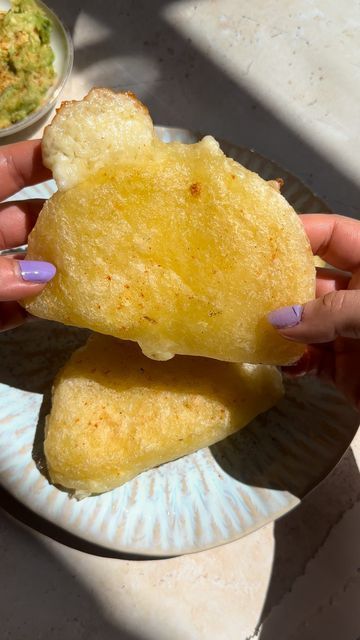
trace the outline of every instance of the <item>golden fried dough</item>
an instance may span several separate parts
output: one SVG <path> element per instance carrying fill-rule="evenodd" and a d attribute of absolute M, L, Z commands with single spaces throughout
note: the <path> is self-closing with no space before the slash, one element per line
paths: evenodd
<path fill-rule="evenodd" d="M 281 376 L 277 369 L 271 366 L 224 363 L 209 359 L 178 356 L 167 362 L 157 362 L 144 357 L 137 345 L 100 335 L 92 335 L 86 346 L 76 351 L 59 374 L 54 384 L 52 409 L 47 421 L 45 451 L 51 481 L 80 493 L 100 493 L 121 485 L 145 470 L 187 454 L 216 442 L 243 427 L 258 414 L 268 409 L 279 400 L 283 392 Z"/>
<path fill-rule="evenodd" d="M 40 295 L 24 304 L 30 313 L 139 343 L 144 353 L 151 358 L 165 360 L 176 354 L 205 356 L 225 361 L 278 364 L 292 363 L 303 353 L 303 347 L 280 337 L 267 321 L 267 313 L 281 306 L 303 303 L 314 297 L 315 271 L 310 246 L 300 221 L 292 208 L 274 187 L 223 154 L 217 142 L 209 135 L 197 144 L 163 143 L 155 136 L 150 118 L 135 97 L 94 89 L 84 101 L 69 103 L 62 107 L 44 134 L 44 161 L 53 171 L 60 189 L 45 205 L 29 238 L 28 258 L 51 261 L 57 266 L 57 274 Z M 106 140 L 103 156 L 102 131 Z"/>
<path fill-rule="evenodd" d="M 131 93 L 116 93 L 107 89 L 91 91 L 81 102 L 63 102 L 52 124 L 45 129 L 42 145 L 43 163 L 51 169 L 59 190 L 66 190 L 82 181 L 108 164 L 112 164 L 115 156 L 139 151 L 153 142 L 154 134 L 152 121 L 146 107 Z"/>

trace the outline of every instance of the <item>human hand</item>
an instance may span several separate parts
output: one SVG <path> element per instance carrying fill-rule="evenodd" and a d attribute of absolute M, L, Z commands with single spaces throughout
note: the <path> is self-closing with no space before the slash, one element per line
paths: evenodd
<path fill-rule="evenodd" d="M 54 266 L 47 262 L 37 262 L 22 260 L 16 256 L 0 256 L 0 331 L 13 328 L 24 322 L 27 316 L 26 312 L 16 301 L 25 297 L 38 294 L 49 280 L 55 275 L 56 270 Z M 40 140 L 34 140 L 0 147 L 0 201 L 16 193 L 25 186 L 36 184 L 51 177 L 51 173 L 42 165 L 41 148 Z M 4 202 L 0 203 L 0 250 L 13 248 L 26 243 L 28 234 L 34 225 L 44 201 L 32 200 Z"/>
<path fill-rule="evenodd" d="M 313 252 L 340 271 L 325 269 L 317 269 L 316 299 L 302 306 L 298 305 L 277 310 L 269 314 L 268 319 L 284 338 L 299 342 L 303 342 L 309 345 L 303 357 L 294 366 L 283 368 L 290 375 L 314 374 L 334 384 L 359 411 L 360 408 L 360 222 L 343 216 L 322 214 L 303 214 L 301 218 L 310 241 Z"/>

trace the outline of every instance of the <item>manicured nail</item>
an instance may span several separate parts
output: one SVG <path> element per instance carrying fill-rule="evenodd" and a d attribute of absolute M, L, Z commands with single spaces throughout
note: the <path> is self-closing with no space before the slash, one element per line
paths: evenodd
<path fill-rule="evenodd" d="M 52 264 L 48 262 L 39 261 L 19 260 L 18 263 L 22 279 L 26 281 L 40 283 L 45 283 L 51 280 L 54 276 L 56 272 L 56 267 Z"/>
<path fill-rule="evenodd" d="M 268 314 L 267 318 L 271 325 L 277 329 L 281 329 L 288 328 L 295 326 L 300 323 L 303 309 L 302 305 L 294 305 L 292 306 L 284 307 L 276 310 Z"/>

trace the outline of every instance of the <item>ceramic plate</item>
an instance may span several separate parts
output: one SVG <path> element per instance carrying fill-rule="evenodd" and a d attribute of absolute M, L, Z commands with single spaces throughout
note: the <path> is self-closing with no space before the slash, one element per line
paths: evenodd
<path fill-rule="evenodd" d="M 234 540 L 277 518 L 294 507 L 307 492 L 323 479 L 339 460 L 349 445 L 358 426 L 358 416 L 334 390 L 312 379 L 286 383 L 286 396 L 275 408 L 255 420 L 245 429 L 216 445 L 144 473 L 122 487 L 106 494 L 77 501 L 48 483 L 43 471 L 42 449 L 44 418 L 49 409 L 49 392 L 55 373 L 74 349 L 85 341 L 88 332 L 40 320 L 22 328 L 0 335 L 0 477 L 5 488 L 32 511 L 76 536 L 116 552 L 154 556 L 168 556 L 198 551 Z M 283 193 L 298 211 L 321 211 L 326 206 L 298 180 L 270 161 L 251 151 L 223 143 L 224 151 L 267 179 L 281 177 L 285 180 Z M 158 128 L 159 134 L 166 140 L 195 141 L 199 136 L 180 129 Z M 54 183 L 50 182 L 24 190 L 23 197 L 48 197 L 54 190 Z"/>

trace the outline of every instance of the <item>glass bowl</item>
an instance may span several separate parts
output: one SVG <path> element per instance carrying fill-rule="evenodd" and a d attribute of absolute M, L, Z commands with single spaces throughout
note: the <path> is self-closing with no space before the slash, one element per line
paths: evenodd
<path fill-rule="evenodd" d="M 53 108 L 69 76 L 72 69 L 74 53 L 72 39 L 68 30 L 55 13 L 44 4 L 41 0 L 37 0 L 37 4 L 42 8 L 52 23 L 51 40 L 51 45 L 54 52 L 54 66 L 56 74 L 56 79 L 40 107 L 21 120 L 7 127 L 0 129 L 0 138 L 13 135 L 32 125 L 40 119 L 49 111 Z M 0 0 L 0 11 L 5 11 L 9 10 L 11 3 L 7 0 Z"/>

